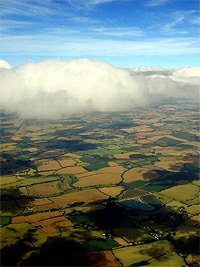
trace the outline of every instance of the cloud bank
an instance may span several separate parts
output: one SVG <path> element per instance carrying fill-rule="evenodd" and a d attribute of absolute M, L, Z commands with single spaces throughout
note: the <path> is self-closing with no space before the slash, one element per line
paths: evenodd
<path fill-rule="evenodd" d="M 153 68 L 143 68 L 127 69 L 117 68 L 105 62 L 85 60 L 75 60 L 65 61 L 49 60 L 38 63 L 28 63 L 12 68 L 5 62 L 0 61 L 0 82 L 1 86 L 0 91 L 1 94 L 0 103 L 1 108 L 6 112 L 15 112 L 22 118 L 27 118 L 50 119 L 60 118 L 64 115 L 70 115 L 82 112 L 98 111 L 102 112 L 127 110 L 135 107 L 146 106 L 165 97 L 184 97 L 197 98 L 200 82 L 200 68 L 165 69 Z"/>
<path fill-rule="evenodd" d="M 9 63 L 3 60 L 0 60 L 0 70 L 5 69 L 10 69 L 11 67 Z"/>

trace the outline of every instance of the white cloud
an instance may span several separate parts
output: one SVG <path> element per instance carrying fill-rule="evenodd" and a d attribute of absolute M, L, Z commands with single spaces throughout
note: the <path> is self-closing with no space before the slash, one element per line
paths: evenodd
<path fill-rule="evenodd" d="M 199 85 L 199 89 L 200 87 L 200 68 L 182 68 L 174 71 L 172 79 L 175 81 L 182 82 L 187 82 L 189 79 L 190 83 L 190 84 Z"/>
<path fill-rule="evenodd" d="M 0 60 L 0 70 L 6 69 L 10 69 L 11 67 L 11 65 L 7 62 L 3 60 Z"/>
<path fill-rule="evenodd" d="M 80 112 L 97 111 L 119 111 L 128 109 L 139 106 L 145 106 L 154 101 L 164 97 L 178 97 L 197 97 L 200 78 L 195 76 L 199 74 L 199 69 L 192 68 L 175 70 L 149 69 L 126 69 L 116 68 L 105 62 L 85 60 L 57 61 L 53 59 L 38 63 L 27 63 L 11 69 L 5 69 L 0 72 L 1 93 L 0 104 L 1 108 L 8 112 L 17 112 L 22 118 L 59 118 L 63 115 L 68 115 Z"/>
<path fill-rule="evenodd" d="M 192 68 L 181 68 L 174 71 L 173 75 L 181 77 L 189 77 L 187 78 L 194 77 L 200 77 L 200 68 L 196 68 L 194 67 Z"/>

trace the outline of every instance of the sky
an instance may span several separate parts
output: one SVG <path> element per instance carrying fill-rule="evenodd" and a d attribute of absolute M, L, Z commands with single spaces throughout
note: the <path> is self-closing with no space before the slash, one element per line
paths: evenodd
<path fill-rule="evenodd" d="M 200 31 L 199 0 L 47 0 L 43 1 L 39 0 L 0 0 L 1 20 L 1 26 L 0 45 L 1 59 L 6 61 L 15 66 L 29 61 L 36 62 L 51 59 L 74 59 L 85 58 L 93 60 L 101 60 L 106 61 L 116 66 L 121 67 L 154 66 L 168 68 L 174 68 L 187 66 L 200 67 L 199 47 Z"/>

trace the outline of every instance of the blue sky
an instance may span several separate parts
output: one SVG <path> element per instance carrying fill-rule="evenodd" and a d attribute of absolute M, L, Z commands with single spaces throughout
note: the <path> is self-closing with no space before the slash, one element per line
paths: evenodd
<path fill-rule="evenodd" d="M 0 45 L 1 59 L 8 61 L 10 64 L 15 65 L 23 63 L 27 61 L 39 61 L 47 59 L 69 59 L 86 58 L 98 60 L 105 60 L 116 66 L 124 67 L 145 66 L 173 67 L 192 66 L 200 66 L 199 29 L 200 25 L 199 6 L 199 0 L 43 0 L 1 0 L 0 4 L 1 16 L 1 28 Z"/>

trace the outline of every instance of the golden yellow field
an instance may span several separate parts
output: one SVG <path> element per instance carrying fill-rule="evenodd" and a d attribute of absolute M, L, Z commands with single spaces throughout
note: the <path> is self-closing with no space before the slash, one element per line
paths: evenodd
<path fill-rule="evenodd" d="M 119 166 L 109 167 L 102 168 L 96 171 L 96 173 L 97 173 L 101 174 L 100 173 L 115 174 L 122 174 L 125 170 L 123 167 L 118 165 Z"/>
<path fill-rule="evenodd" d="M 60 189 L 58 187 L 58 182 L 56 181 L 52 182 L 45 183 L 39 184 L 38 184 L 27 187 L 27 189 L 30 197 L 31 196 L 46 196 L 58 193 L 60 192 Z"/>
<path fill-rule="evenodd" d="M 159 161 L 155 163 L 154 164 L 155 168 L 168 170 L 169 171 L 174 171 L 173 165 L 174 166 L 176 166 L 176 168 L 181 167 L 183 165 L 184 161 L 181 157 L 170 156 L 167 156 L 163 157 L 159 157 Z"/>
<path fill-rule="evenodd" d="M 85 173 L 88 171 L 83 168 L 84 167 L 79 166 L 75 166 L 73 167 L 69 167 L 63 168 L 59 170 L 56 171 L 57 174 L 72 174 L 76 175 L 81 173 Z"/>
<path fill-rule="evenodd" d="M 19 149 L 16 147 L 16 143 L 3 143 L 5 144 L 1 144 L 1 151 L 3 152 L 7 152 L 17 150 Z"/>
<path fill-rule="evenodd" d="M 35 147 L 31 147 L 23 149 L 23 151 L 34 152 L 38 151 L 39 150 Z"/>
<path fill-rule="evenodd" d="M 148 144 L 152 143 L 152 140 L 148 139 L 141 139 L 137 140 L 137 143 L 141 145 Z"/>
<path fill-rule="evenodd" d="M 6 175 L 8 176 L 1 176 L 0 181 L 0 185 L 4 185 L 12 183 L 19 181 L 18 180 L 16 176 Z"/>
<path fill-rule="evenodd" d="M 55 217 L 62 216 L 63 214 L 64 213 L 59 211 L 56 211 L 52 212 L 47 212 L 32 214 L 33 215 L 21 216 L 13 217 L 12 219 L 12 223 L 23 223 L 21 222 L 33 223 L 38 221 L 47 219 Z"/>
<path fill-rule="evenodd" d="M 63 227 L 63 228 L 73 226 L 73 225 L 66 217 L 62 216 L 58 217 L 56 217 L 40 221 L 36 222 L 33 223 L 33 225 L 37 227 L 40 226 L 42 231 L 46 233 L 47 234 L 53 234 L 59 232 L 59 229 Z"/>
<path fill-rule="evenodd" d="M 52 204 L 52 201 L 47 198 L 43 198 L 41 199 L 26 199 L 18 200 L 17 202 L 20 207 L 27 208 L 31 208 L 37 206 L 41 206 L 45 205 Z"/>
<path fill-rule="evenodd" d="M 149 172 L 151 173 L 151 179 L 153 178 L 157 178 L 159 175 L 153 170 L 157 168 L 155 168 L 151 165 L 147 165 L 144 167 L 136 167 L 129 170 L 125 172 L 123 176 L 124 180 L 124 182 L 128 183 L 131 182 L 139 180 L 144 180 L 148 178 L 144 176 Z"/>
<path fill-rule="evenodd" d="M 120 186 L 112 186 L 114 187 L 109 187 L 99 188 L 100 191 L 105 194 L 112 197 L 115 197 L 119 195 L 123 192 L 124 188 Z"/>
<path fill-rule="evenodd" d="M 52 209 L 57 208 L 64 208 L 75 203 L 79 203 L 83 202 L 86 203 L 90 203 L 98 201 L 107 199 L 109 197 L 107 196 L 96 189 L 89 189 L 87 190 L 82 190 L 75 192 L 73 192 L 59 196 L 49 198 L 35 199 L 29 199 L 19 200 L 18 203 L 20 207 L 31 209 L 38 212 Z"/>
<path fill-rule="evenodd" d="M 74 203 L 84 202 L 87 203 L 94 202 L 99 200 L 103 200 L 107 198 L 104 194 L 100 192 L 96 189 L 90 189 L 86 190 L 83 190 L 66 194 L 64 195 L 50 198 L 54 203 L 56 205 L 59 207 L 62 207 L 67 206 Z"/>
<path fill-rule="evenodd" d="M 45 176 L 50 176 L 55 175 L 56 171 L 54 170 L 50 171 L 45 171 L 39 172 L 40 175 Z"/>
<path fill-rule="evenodd" d="M 83 173 L 76 175 L 78 179 L 85 178 L 87 177 L 96 175 L 101 174 L 117 174 L 121 175 L 124 171 L 125 169 L 121 166 L 120 166 L 117 164 L 113 165 L 115 166 L 102 168 L 96 171 L 91 171 Z"/>
<path fill-rule="evenodd" d="M 14 136 L 10 139 L 14 141 L 19 141 L 23 139 L 24 138 L 22 138 L 18 136 Z"/>
<path fill-rule="evenodd" d="M 38 161 L 38 171 L 40 172 L 48 170 L 57 170 L 61 168 L 61 167 L 57 161 L 53 160 L 48 160 L 50 161 Z"/>
<path fill-rule="evenodd" d="M 80 157 L 80 155 L 72 153 L 67 153 L 62 156 L 65 157 L 66 157 L 74 159 L 79 159 Z"/>
<path fill-rule="evenodd" d="M 82 178 L 77 182 L 74 185 L 74 186 L 79 187 L 91 186 L 95 185 L 110 184 L 116 184 L 120 182 L 121 181 L 121 177 L 120 174 L 116 173 L 99 173 L 101 174 L 97 174 L 88 176 Z"/>
<path fill-rule="evenodd" d="M 129 245 L 129 243 L 122 238 L 120 237 L 114 237 L 113 240 L 115 241 L 121 246 L 125 247 Z"/>
<path fill-rule="evenodd" d="M 109 167 L 115 167 L 120 166 L 115 162 L 108 162 Z"/>
<path fill-rule="evenodd" d="M 77 162 L 75 160 L 67 158 L 61 158 L 59 159 L 58 160 L 59 164 L 64 168 L 65 167 L 74 166 Z"/>

